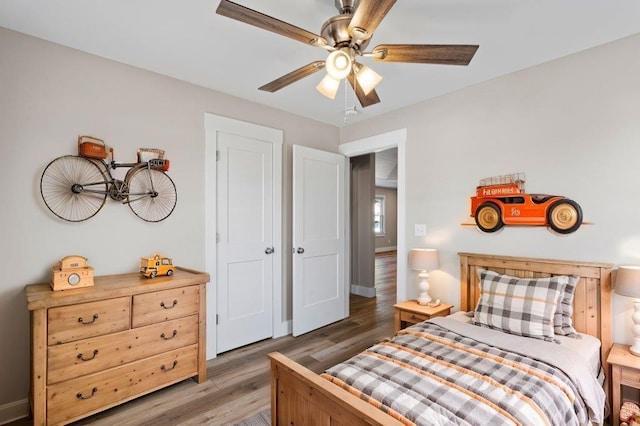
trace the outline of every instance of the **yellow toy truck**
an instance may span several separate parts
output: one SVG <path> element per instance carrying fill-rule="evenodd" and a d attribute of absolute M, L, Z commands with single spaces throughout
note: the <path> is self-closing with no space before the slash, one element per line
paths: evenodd
<path fill-rule="evenodd" d="M 148 258 L 140 258 L 140 273 L 149 278 L 153 278 L 159 275 L 164 275 L 169 276 L 173 275 L 174 269 L 172 259 L 162 255 L 156 253 L 152 257 Z"/>

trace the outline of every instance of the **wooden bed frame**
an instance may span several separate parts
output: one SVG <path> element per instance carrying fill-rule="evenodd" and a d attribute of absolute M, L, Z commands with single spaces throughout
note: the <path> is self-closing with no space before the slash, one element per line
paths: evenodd
<path fill-rule="evenodd" d="M 581 277 L 575 292 L 573 323 L 577 331 L 597 337 L 602 341 L 602 359 L 607 377 L 611 374 L 606 360 L 612 343 L 611 316 L 611 264 L 569 261 L 466 253 L 459 253 L 461 294 L 460 309 L 466 311 L 473 309 L 479 296 L 476 269 L 486 269 L 518 277 L 547 277 L 557 275 L 576 275 Z M 269 355 L 271 362 L 271 409 L 273 425 L 401 425 L 399 421 L 277 352 Z"/>

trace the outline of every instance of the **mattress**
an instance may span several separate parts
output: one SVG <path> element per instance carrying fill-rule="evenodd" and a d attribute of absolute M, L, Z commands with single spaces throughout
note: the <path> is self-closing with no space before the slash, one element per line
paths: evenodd
<path fill-rule="evenodd" d="M 598 377 L 602 384 L 604 380 L 604 373 L 601 362 L 601 345 L 600 340 L 593 336 L 581 333 L 579 333 L 580 338 L 572 338 L 565 336 L 560 336 L 556 335 L 554 338 L 560 341 L 560 345 L 569 349 L 574 352 L 576 357 L 583 359 L 589 367 L 591 372 Z M 471 317 L 465 312 L 459 311 L 448 317 L 464 323 L 471 323 Z M 552 351 L 558 343 L 550 342 L 543 342 L 549 346 Z"/>
<path fill-rule="evenodd" d="M 437 318 L 414 325 L 402 331 L 390 341 L 385 341 L 342 363 L 327 370 L 322 376 L 406 424 L 431 425 L 444 424 L 501 425 L 516 424 L 539 425 L 581 425 L 590 422 L 602 424 L 606 395 L 592 372 L 593 366 L 582 357 L 576 357 L 576 350 L 591 349 L 591 343 L 571 342 L 566 345 L 511 335 L 469 324 L 461 316 Z"/>

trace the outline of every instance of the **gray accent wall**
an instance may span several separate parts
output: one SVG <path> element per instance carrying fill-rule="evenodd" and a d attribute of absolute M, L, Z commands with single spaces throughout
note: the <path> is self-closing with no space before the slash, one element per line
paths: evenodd
<path fill-rule="evenodd" d="M 375 296 L 375 242 L 373 232 L 373 208 L 375 192 L 375 154 L 366 154 L 350 158 L 351 163 L 350 196 L 351 203 L 350 207 L 351 221 L 351 290 L 356 294 L 371 297 Z"/>

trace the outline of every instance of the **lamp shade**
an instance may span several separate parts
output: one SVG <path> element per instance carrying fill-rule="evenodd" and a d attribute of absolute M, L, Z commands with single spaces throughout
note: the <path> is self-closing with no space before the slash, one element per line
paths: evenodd
<path fill-rule="evenodd" d="M 629 297 L 640 298 L 640 266 L 620 266 L 618 269 L 615 284 L 615 291 L 617 294 Z"/>
<path fill-rule="evenodd" d="M 416 270 L 424 270 L 426 271 L 436 269 L 439 267 L 439 262 L 437 253 L 437 249 L 411 249 L 409 253 L 409 268 Z"/>

